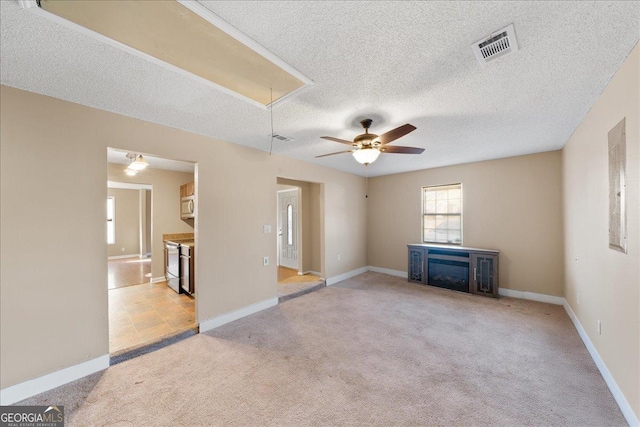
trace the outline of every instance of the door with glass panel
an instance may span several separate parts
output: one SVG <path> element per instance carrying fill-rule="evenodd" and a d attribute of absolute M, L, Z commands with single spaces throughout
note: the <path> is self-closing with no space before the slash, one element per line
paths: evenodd
<path fill-rule="evenodd" d="M 278 250 L 279 254 L 278 265 L 294 269 L 299 270 L 298 218 L 299 189 L 293 189 L 278 192 L 278 204 L 279 208 L 278 221 L 279 246 Z"/>

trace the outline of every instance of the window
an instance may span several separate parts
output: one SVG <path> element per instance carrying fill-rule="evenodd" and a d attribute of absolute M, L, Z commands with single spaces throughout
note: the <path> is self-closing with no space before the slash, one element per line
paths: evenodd
<path fill-rule="evenodd" d="M 115 197 L 111 196 L 107 198 L 107 244 L 115 244 Z"/>
<path fill-rule="evenodd" d="M 462 244 L 462 193 L 461 184 L 453 184 L 451 185 L 423 187 L 423 242 L 430 243 Z"/>
<path fill-rule="evenodd" d="M 289 245 L 293 245 L 293 219 L 292 212 L 293 208 L 291 204 L 287 204 L 287 244 Z"/>

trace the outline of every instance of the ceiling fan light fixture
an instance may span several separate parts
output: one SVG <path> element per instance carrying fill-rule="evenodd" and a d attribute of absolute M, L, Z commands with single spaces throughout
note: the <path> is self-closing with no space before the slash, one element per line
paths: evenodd
<path fill-rule="evenodd" d="M 380 154 L 379 148 L 367 147 L 363 147 L 353 152 L 353 157 L 360 163 L 366 165 L 373 163 L 377 159 Z"/>
<path fill-rule="evenodd" d="M 125 168 L 125 174 L 128 176 L 135 176 L 137 175 L 137 171 L 132 169 L 127 168 L 126 170 Z"/>
<path fill-rule="evenodd" d="M 367 165 L 374 162 L 382 152 L 386 153 L 407 154 L 419 154 L 423 152 L 424 148 L 397 146 L 389 146 L 387 145 L 413 131 L 417 128 L 410 124 L 405 124 L 380 135 L 369 133 L 369 128 L 372 123 L 372 119 L 365 119 L 360 122 L 366 132 L 356 136 L 353 141 L 327 136 L 321 136 L 320 138 L 336 142 L 350 146 L 353 149 L 316 156 L 318 158 L 351 152 L 356 161 L 362 164 Z"/>

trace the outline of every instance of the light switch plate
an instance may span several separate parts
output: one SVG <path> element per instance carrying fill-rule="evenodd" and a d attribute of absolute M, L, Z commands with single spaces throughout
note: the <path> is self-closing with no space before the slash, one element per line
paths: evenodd
<path fill-rule="evenodd" d="M 269 264 L 269 259 L 268 257 L 264 257 L 263 260 L 263 266 L 268 266 Z"/>
<path fill-rule="evenodd" d="M 271 225 L 264 225 L 263 228 L 263 233 L 271 233 Z"/>

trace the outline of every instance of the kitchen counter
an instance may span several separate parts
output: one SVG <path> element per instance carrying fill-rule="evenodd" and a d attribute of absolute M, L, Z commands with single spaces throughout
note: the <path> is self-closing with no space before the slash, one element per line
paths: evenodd
<path fill-rule="evenodd" d="M 194 233 L 175 233 L 171 234 L 163 234 L 163 242 L 170 241 L 174 242 L 179 243 L 182 241 L 193 241 L 194 239 Z"/>
<path fill-rule="evenodd" d="M 192 238 L 191 240 L 171 240 L 171 242 L 177 243 L 181 245 L 191 247 L 189 248 L 194 248 L 195 246 L 195 242 Z"/>

